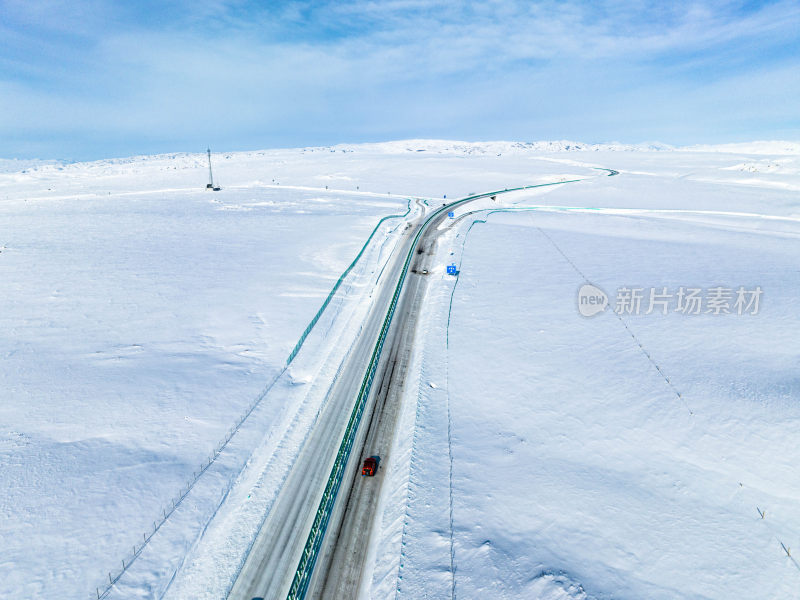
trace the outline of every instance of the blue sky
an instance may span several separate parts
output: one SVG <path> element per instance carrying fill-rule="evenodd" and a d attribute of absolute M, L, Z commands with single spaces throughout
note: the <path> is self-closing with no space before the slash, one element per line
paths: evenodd
<path fill-rule="evenodd" d="M 86 159 L 177 151 L 257 149 L 422 137 L 474 140 L 660 141 L 673 144 L 705 143 L 769 139 L 800 139 L 800 2 L 598 0 L 582 2 L 393 0 L 317 1 L 174 0 L 125 2 L 102 0 L 0 0 L 0 157 Z"/>

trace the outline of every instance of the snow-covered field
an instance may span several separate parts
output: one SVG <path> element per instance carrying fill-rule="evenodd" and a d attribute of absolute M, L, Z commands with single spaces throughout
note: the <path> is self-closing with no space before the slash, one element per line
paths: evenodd
<path fill-rule="evenodd" d="M 236 420 L 282 366 L 293 345 L 346 265 L 351 261 L 381 216 L 406 212 L 406 199 L 326 190 L 286 190 L 257 184 L 258 177 L 271 181 L 275 161 L 249 162 L 233 159 L 217 166 L 226 190 L 206 193 L 203 157 L 176 157 L 69 166 L 2 175 L 0 272 L 5 283 L 1 304 L 4 401 L 0 404 L 1 500 L 0 598 L 34 598 L 57 591 L 70 598 L 90 597 L 109 571 L 115 573 L 153 527 Z M 233 459 L 222 479 L 234 472 L 238 461 Z"/>
<path fill-rule="evenodd" d="M 550 191 L 546 202 L 591 210 L 540 209 L 457 217 L 437 249 L 443 266 L 455 261 L 461 271 L 457 280 L 441 271 L 434 280 L 424 324 L 425 340 L 418 357 L 419 381 L 409 390 L 405 424 L 398 437 L 403 459 L 395 463 L 385 510 L 372 589 L 373 597 L 423 598 L 798 598 L 800 567 L 781 547 L 799 548 L 800 454 L 800 379 L 797 374 L 800 340 L 798 257 L 800 253 L 800 196 L 794 191 L 800 183 L 797 156 L 768 159 L 787 166 L 781 177 L 764 181 L 731 179 L 732 165 L 759 159 L 703 154 L 694 166 L 690 154 L 666 153 L 604 155 L 605 164 L 621 171 L 621 176 L 572 184 Z M 658 307 L 647 316 L 649 287 L 676 292 L 681 287 L 733 287 L 732 314 L 680 314 L 674 297 L 665 316 Z M 577 291 L 587 281 L 607 291 L 612 306 L 590 319 L 578 314 Z M 614 314 L 616 291 L 624 287 L 645 289 L 641 314 Z M 763 289 L 758 313 L 738 315 L 733 306 L 737 287 Z M 544 204 L 537 194 L 519 192 L 507 206 L 516 209 Z"/>
<path fill-rule="evenodd" d="M 800 519 L 793 512 L 800 488 L 793 466 L 800 459 L 797 360 L 800 233 L 800 155 L 792 144 L 683 151 L 660 147 L 592 146 L 563 142 L 530 144 L 410 141 L 385 144 L 215 155 L 215 172 L 223 191 L 207 193 L 205 156 L 181 154 L 76 164 L 0 163 L 0 272 L 6 287 L 0 303 L 3 400 L 0 404 L 0 598 L 93 597 L 148 538 L 148 545 L 118 584 L 118 596 L 158 597 L 168 588 L 190 590 L 184 572 L 206 555 L 221 501 L 247 502 L 247 484 L 273 494 L 281 478 L 267 468 L 298 449 L 284 430 L 307 428 L 317 395 L 363 310 L 404 218 L 385 221 L 301 353 L 164 525 L 161 519 L 239 419 L 278 374 L 307 324 L 382 217 L 423 210 L 411 197 L 432 204 L 474 192 L 582 177 L 579 183 L 509 196 L 503 206 L 552 208 L 466 216 L 446 232 L 439 247 L 443 270 L 433 283 L 418 360 L 420 378 L 409 399 L 388 481 L 383 518 L 375 539 L 372 597 L 457 597 L 555 598 L 796 598 L 800 571 L 779 546 L 800 547 Z M 610 310 L 588 320 L 577 313 L 576 294 L 585 277 L 613 297 L 618 287 L 762 287 L 758 315 L 614 315 Z M 446 336 L 454 279 L 442 272 L 452 259 L 461 266 Z M 233 550 L 214 559 L 237 561 Z M 619 170 L 613 178 L 593 166 Z"/>

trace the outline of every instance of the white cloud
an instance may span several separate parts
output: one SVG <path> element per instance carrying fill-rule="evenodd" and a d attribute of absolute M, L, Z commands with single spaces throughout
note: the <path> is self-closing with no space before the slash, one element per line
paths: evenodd
<path fill-rule="evenodd" d="M 794 2 L 778 2 L 745 15 L 733 3 L 679 3 L 617 2 L 584 3 L 487 1 L 471 3 L 404 0 L 343 3 L 281 3 L 277 9 L 259 9 L 242 2 L 189 2 L 172 10 L 183 15 L 182 21 L 146 28 L 123 20 L 120 12 L 101 4 L 96 13 L 110 22 L 105 28 L 89 17 L 78 35 L 43 41 L 43 60 L 23 55 L 6 59 L 7 73 L 24 71 L 28 77 L 4 79 L 0 128 L 15 134 L 78 136 L 82 130 L 99 137 L 173 140 L 173 144 L 192 143 L 201 127 L 243 146 L 276 145 L 271 133 L 280 132 L 279 144 L 389 136 L 526 137 L 542 134 L 601 141 L 608 133 L 621 140 L 652 127 L 643 137 L 686 143 L 692 126 L 672 124 L 677 113 L 695 119 L 699 136 L 704 121 L 718 119 L 718 101 L 732 120 L 769 115 L 797 120 L 797 103 L 786 100 L 793 83 L 765 73 L 796 71 L 800 59 L 789 51 L 772 62 L 757 54 L 797 44 L 800 28 L 800 7 Z M 82 15 L 66 2 L 51 2 L 52 15 L 68 24 Z M 30 23 L 47 15 L 42 9 L 23 11 L 16 2 L 16 19 Z M 771 85 L 759 108 L 752 106 L 752 88 Z"/>

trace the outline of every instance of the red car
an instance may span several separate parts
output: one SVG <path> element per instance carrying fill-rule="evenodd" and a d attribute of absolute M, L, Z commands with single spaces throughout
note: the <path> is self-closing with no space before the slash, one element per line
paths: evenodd
<path fill-rule="evenodd" d="M 380 460 L 379 456 L 372 456 L 364 460 L 362 468 L 362 476 L 374 476 L 378 468 L 378 465 Z"/>

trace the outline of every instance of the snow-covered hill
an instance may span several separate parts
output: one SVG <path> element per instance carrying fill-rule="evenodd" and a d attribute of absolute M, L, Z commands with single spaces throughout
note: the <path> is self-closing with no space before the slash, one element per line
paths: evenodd
<path fill-rule="evenodd" d="M 800 155 L 800 142 L 784 141 L 756 141 L 754 142 L 735 143 L 714 145 L 697 145 L 684 147 L 680 150 L 695 152 L 715 152 L 739 154 L 766 155 Z"/>
<path fill-rule="evenodd" d="M 402 155 L 412 153 L 425 153 L 441 155 L 460 155 L 464 156 L 485 155 L 490 156 L 526 155 L 533 156 L 545 154 L 603 152 L 693 152 L 749 155 L 800 156 L 800 142 L 784 141 L 763 141 L 710 145 L 696 145 L 679 147 L 657 142 L 626 144 L 616 142 L 600 143 L 586 143 L 577 141 L 557 140 L 525 142 L 513 141 L 487 141 L 475 142 L 428 139 L 409 139 L 385 142 L 352 144 L 344 143 L 335 145 L 292 149 L 228 152 L 221 154 L 224 160 L 236 159 L 239 164 L 244 160 L 284 156 L 293 154 L 346 153 Z M 20 159 L 0 159 L 0 173 L 16 173 L 29 170 L 40 173 L 74 171 L 83 173 L 87 171 L 129 173 L 132 165 L 166 169 L 196 168 L 204 162 L 205 154 L 182 152 L 106 159 L 81 163 L 74 163 L 56 160 Z"/>

